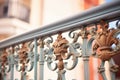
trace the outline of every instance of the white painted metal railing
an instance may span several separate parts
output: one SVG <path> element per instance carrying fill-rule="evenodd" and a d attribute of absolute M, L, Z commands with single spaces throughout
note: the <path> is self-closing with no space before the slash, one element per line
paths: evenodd
<path fill-rule="evenodd" d="M 15 80 L 16 75 L 15 72 L 17 72 L 21 73 L 20 79 L 23 80 L 27 80 L 27 73 L 30 73 L 33 69 L 33 80 L 44 80 L 44 76 L 45 76 L 44 72 L 45 68 L 45 63 L 47 63 L 48 68 L 52 71 L 56 71 L 57 69 L 58 78 L 56 77 L 57 80 L 67 80 L 67 77 L 64 75 L 66 74 L 68 70 L 73 70 L 77 66 L 79 62 L 78 58 L 83 58 L 84 68 L 84 80 L 90 80 L 90 75 L 91 77 L 89 64 L 90 60 L 89 59 L 91 55 L 92 57 L 94 52 L 94 56 L 99 58 L 101 59 L 101 65 L 100 65 L 98 70 L 104 80 L 108 80 L 105 73 L 104 63 L 107 61 L 111 64 L 110 66 L 110 70 L 111 80 L 115 80 L 116 79 L 115 74 L 118 70 L 118 68 L 111 57 L 107 59 L 100 55 L 98 55 L 96 53 L 100 53 L 95 50 L 100 47 L 101 48 L 99 44 L 96 43 L 97 47 L 95 45 L 95 49 L 94 46 L 93 41 L 97 39 L 95 36 L 100 35 L 98 36 L 104 35 L 105 34 L 98 35 L 99 28 L 99 26 L 103 27 L 103 32 L 105 27 L 109 27 L 108 23 L 110 23 L 114 21 L 118 21 L 116 23 L 116 29 L 112 30 L 106 30 L 111 32 L 115 30 L 115 33 L 119 34 L 120 30 L 119 31 L 120 23 L 119 25 L 120 13 L 120 1 L 118 0 L 119 1 L 116 0 L 108 4 L 104 4 L 102 5 L 86 11 L 80 14 L 76 15 L 64 20 L 51 24 L 44 26 L 41 28 L 22 34 L 8 39 L 0 42 L 0 69 L 1 75 L 3 79 L 1 80 L 7 80 L 7 75 L 5 74 L 9 73 L 10 75 L 10 80 Z M 111 44 L 116 44 L 116 47 L 112 50 L 111 45 L 107 46 L 111 49 L 107 51 L 113 51 L 113 52 L 118 54 L 119 52 L 119 39 L 117 39 L 118 43 L 117 43 L 113 41 Z M 110 37 L 110 39 L 115 37 L 117 35 L 115 34 Z M 68 59 L 72 58 L 72 64 Z M 92 44 L 93 46 L 94 49 L 92 49 Z M 70 66 L 67 64 L 71 63 Z M 58 37 L 55 36 L 57 35 Z"/>

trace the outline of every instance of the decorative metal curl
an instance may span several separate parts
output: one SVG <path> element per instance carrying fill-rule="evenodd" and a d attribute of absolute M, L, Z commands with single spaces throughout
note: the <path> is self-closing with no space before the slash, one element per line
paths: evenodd
<path fill-rule="evenodd" d="M 119 30 L 120 28 L 120 18 L 116 23 L 116 26 Z"/>
<path fill-rule="evenodd" d="M 53 68 L 53 65 L 52 67 L 53 61 L 57 60 L 56 59 L 55 55 L 54 57 L 53 48 L 49 45 L 53 42 L 53 38 L 50 36 L 48 40 L 48 38 L 46 39 L 45 44 L 48 48 L 44 50 L 45 59 L 47 63 L 48 68 L 53 71 L 55 71 L 57 68 L 57 64 L 55 63 Z"/>
<path fill-rule="evenodd" d="M 16 69 L 19 73 L 22 69 L 22 66 L 20 66 L 20 61 L 19 54 L 18 54 L 21 48 L 20 45 L 16 45 L 18 46 L 15 46 L 15 53 L 16 51 L 15 60 Z"/>
<path fill-rule="evenodd" d="M 17 70 L 19 72 L 21 72 L 21 79 L 26 78 L 24 74 L 26 74 L 26 72 L 29 72 L 33 69 L 34 65 L 33 67 L 34 63 L 34 59 L 33 61 L 34 56 L 33 51 L 34 45 L 32 44 L 32 40 L 31 42 L 27 42 L 17 46 L 17 49 L 15 46 L 15 50 L 17 54 L 18 55 L 15 55 L 16 71 Z M 28 68 L 28 66 L 29 62 L 30 64 Z"/>
<path fill-rule="evenodd" d="M 25 70 L 29 72 L 30 71 L 33 69 L 33 65 L 34 63 L 33 59 L 34 55 L 33 52 L 34 44 L 33 46 L 32 42 L 28 42 L 30 43 L 26 43 L 22 44 L 22 48 L 19 47 L 19 45 L 16 49 L 17 54 L 18 53 L 22 53 L 20 54 L 18 54 L 14 57 L 16 57 L 16 68 L 18 72 L 19 70 L 19 73 L 22 69 L 21 65 L 19 69 L 19 63 L 23 63 L 21 64 L 25 63 L 26 64 L 30 63 L 30 67 L 29 70 L 27 66 L 25 66 Z"/>
<path fill-rule="evenodd" d="M 75 41 L 76 43 L 78 39 L 80 35 L 81 34 L 74 31 L 76 30 L 73 30 L 69 32 L 69 37 L 73 39 L 73 44 Z"/>
<path fill-rule="evenodd" d="M 98 28 L 97 25 L 98 24 L 93 24 L 96 26 L 93 27 L 88 31 L 92 38 L 94 38 L 97 33 Z"/>
<path fill-rule="evenodd" d="M 59 34 L 58 35 L 57 40 L 53 43 L 53 47 L 49 44 L 52 43 L 54 41 L 49 41 L 50 43 L 46 43 L 47 41 L 45 43 L 46 46 L 47 44 L 48 49 L 45 50 L 45 52 L 46 60 L 48 64 L 48 68 L 53 71 L 56 71 L 54 70 L 58 69 L 58 80 L 65 79 L 64 75 L 65 71 L 64 69 L 71 70 L 76 67 L 78 60 L 78 56 L 79 58 L 80 54 L 76 49 L 80 48 L 80 44 L 76 42 L 77 40 L 70 44 L 69 43 L 66 39 L 62 37 L 61 33 Z M 71 57 L 73 57 L 72 62 L 73 60 L 73 63 L 69 68 L 68 65 L 69 62 L 65 62 L 62 60 L 67 60 Z M 54 63 L 54 67 L 50 66 Z M 77 37 L 73 37 L 71 36 L 73 39 Z M 71 32 L 68 34 L 71 35 Z M 58 62 L 55 61 L 57 60 Z"/>
<path fill-rule="evenodd" d="M 33 68 L 34 64 L 34 58 L 33 60 L 34 56 L 33 50 L 34 46 L 32 43 L 32 41 L 28 43 L 28 49 L 29 49 L 27 53 L 28 53 L 27 62 L 27 64 L 30 63 L 30 67 L 29 70 L 27 66 L 26 69 L 29 73 Z"/>
<path fill-rule="evenodd" d="M 1 73 L 1 76 L 2 74 L 3 78 L 6 78 L 6 73 L 10 72 L 11 66 L 10 68 L 9 59 L 8 55 L 9 57 L 9 55 L 7 51 L 6 52 L 6 48 L 5 51 L 4 49 L 0 57 L 0 67 L 1 71 L 0 69 Z"/>
<path fill-rule="evenodd" d="M 14 47 L 10 47 L 10 49 L 9 47 L 7 51 L 9 55 L 8 58 L 8 65 L 10 66 L 10 70 L 11 72 L 11 68 L 14 66 L 15 62 L 14 51 Z"/>
<path fill-rule="evenodd" d="M 73 63 L 71 67 L 68 67 L 68 64 L 67 66 L 68 62 L 66 62 L 65 61 L 64 66 L 67 70 L 71 70 L 75 68 L 78 62 L 78 57 L 82 56 L 80 54 L 76 49 L 77 49 L 81 46 L 80 45 L 79 43 L 72 43 L 70 44 L 69 45 L 69 52 L 67 56 L 65 56 L 67 57 L 62 59 L 66 59 L 66 60 L 70 58 L 70 57 L 74 57 L 72 58 L 73 62 Z"/>

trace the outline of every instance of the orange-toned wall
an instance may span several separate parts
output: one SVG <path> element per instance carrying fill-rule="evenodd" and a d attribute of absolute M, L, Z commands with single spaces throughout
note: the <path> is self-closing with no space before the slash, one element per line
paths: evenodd
<path fill-rule="evenodd" d="M 84 0 L 84 9 L 86 9 L 96 6 L 100 4 L 98 0 Z"/>

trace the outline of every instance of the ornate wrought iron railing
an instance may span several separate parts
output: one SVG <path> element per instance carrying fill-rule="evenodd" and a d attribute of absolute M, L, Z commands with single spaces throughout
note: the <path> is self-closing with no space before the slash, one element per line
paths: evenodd
<path fill-rule="evenodd" d="M 58 80 L 65 80 L 68 78 L 64 75 L 68 72 L 65 70 L 73 70 L 78 64 L 79 60 L 77 59 L 82 58 L 83 58 L 84 66 L 84 80 L 90 80 L 91 73 L 90 75 L 89 70 L 89 60 L 90 56 L 98 58 L 101 60 L 101 65 L 99 65 L 98 71 L 102 76 L 103 80 L 108 80 L 105 73 L 105 69 L 104 67 L 105 61 L 108 61 L 110 66 L 109 68 L 110 70 L 111 80 L 115 80 L 116 79 L 115 74 L 119 70 L 119 66 L 116 65 L 112 57 L 115 55 L 119 55 L 120 51 L 120 41 L 118 37 L 119 37 L 120 29 L 120 1 L 118 0 L 119 1 L 114 1 L 110 3 L 102 5 L 86 11 L 81 14 L 79 14 L 70 18 L 57 22 L 56 23 L 44 26 L 41 28 L 16 36 L 0 42 L 0 69 L 1 79 L 4 80 L 8 80 L 7 77 L 7 73 L 11 74 L 10 75 L 10 80 L 15 80 L 15 76 L 16 76 L 15 72 L 17 72 L 21 73 L 20 79 L 23 80 L 27 80 L 27 75 L 25 75 L 33 70 L 34 70 L 32 74 L 33 74 L 33 80 L 44 80 L 44 63 L 47 63 L 48 68 L 52 71 L 57 71 L 58 77 L 55 78 Z M 112 29 L 109 27 L 111 22 L 113 22 L 117 25 L 114 25 Z M 72 56 L 72 62 L 68 61 L 70 60 Z"/>

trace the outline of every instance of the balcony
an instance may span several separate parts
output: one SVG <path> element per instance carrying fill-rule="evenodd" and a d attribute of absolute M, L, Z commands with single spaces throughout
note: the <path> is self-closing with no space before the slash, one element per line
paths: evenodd
<path fill-rule="evenodd" d="M 41 28 L 16 36 L 7 39 L 0 42 L 0 67 L 1 77 L 0 79 L 5 80 L 81 80 L 81 79 L 81 75 L 85 76 L 82 79 L 83 80 L 94 80 L 90 77 L 93 76 L 94 72 L 93 68 L 90 67 L 94 65 L 95 65 L 98 73 L 96 73 L 94 79 L 103 80 L 115 80 L 120 79 L 120 65 L 117 57 L 120 56 L 120 42 L 119 38 L 120 30 L 120 1 L 118 0 L 119 1 L 114 1 L 108 4 L 104 4 L 100 6 L 90 9 L 82 13 L 52 24 L 46 25 Z M 99 79 L 97 78 L 100 73 L 101 77 Z M 106 67 L 106 61 L 109 66 Z M 83 71 L 83 74 L 79 74 L 79 73 Z M 71 71 L 74 71 L 74 76 L 73 74 Z M 95 60 L 91 61 L 91 58 Z M 98 61 L 93 61 L 96 60 Z"/>
<path fill-rule="evenodd" d="M 25 5 L 21 2 L 18 0 L 2 0 L 1 2 L 0 9 L 1 13 L 0 14 L 0 18 L 14 18 L 22 20 L 26 22 L 29 22 L 30 8 L 29 7 Z M 20 12 L 24 12 L 22 14 L 22 16 Z"/>

